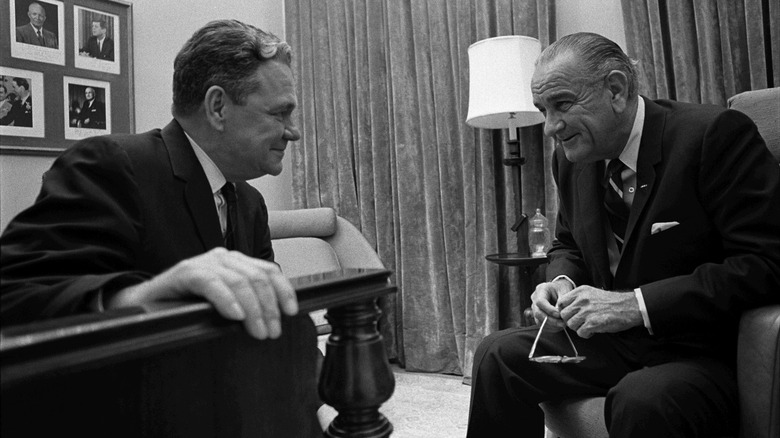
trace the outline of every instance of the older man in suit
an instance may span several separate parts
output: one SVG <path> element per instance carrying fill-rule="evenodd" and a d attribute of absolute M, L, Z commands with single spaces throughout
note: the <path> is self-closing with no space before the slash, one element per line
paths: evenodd
<path fill-rule="evenodd" d="M 741 113 L 719 107 L 648 99 L 637 95 L 637 70 L 631 61 L 615 43 L 597 34 L 581 33 L 564 37 L 547 48 L 538 59 L 531 87 L 535 104 L 545 115 L 545 134 L 557 140 L 552 170 L 561 195 L 556 241 L 549 253 L 548 282 L 538 285 L 531 298 L 535 321 L 546 325 L 535 351 L 537 355 L 567 356 L 574 355 L 564 330 L 575 331 L 574 344 L 585 359 L 579 363 L 549 364 L 529 360 L 529 353 L 539 328 L 509 329 L 488 336 L 479 347 L 474 359 L 473 386 L 468 436 L 543 436 L 544 417 L 538 402 L 581 396 L 606 396 L 605 420 L 611 437 L 681 437 L 727 435 L 736 431 L 738 410 L 735 376 L 736 338 L 739 316 L 745 309 L 780 300 L 780 171 L 752 121 Z"/>
<path fill-rule="evenodd" d="M 46 11 L 40 3 L 35 2 L 30 4 L 28 8 L 28 15 L 30 22 L 22 26 L 16 27 L 16 42 L 40 46 L 48 48 L 58 49 L 58 38 L 56 34 L 48 30 L 43 27 L 46 20 Z"/>
<path fill-rule="evenodd" d="M 294 364 L 307 377 L 291 383 L 290 388 L 302 395 L 293 412 L 302 437 L 322 434 L 316 418 L 315 345 L 316 333 L 308 314 L 299 315 L 295 292 L 274 261 L 264 197 L 245 180 L 280 173 L 287 143 L 301 137 L 290 116 L 297 103 L 291 67 L 291 47 L 273 35 L 234 20 L 211 22 L 195 33 L 177 55 L 174 65 L 173 120 L 164 128 L 140 134 L 91 137 L 68 148 L 46 172 L 37 202 L 14 218 L 0 238 L 0 305 L 3 326 L 74 314 L 123 307 L 146 307 L 157 302 L 197 296 L 209 301 L 227 319 L 242 321 L 247 332 L 258 339 L 279 338 L 293 332 L 311 339 L 311 348 L 298 347 L 301 343 L 290 342 L 280 362 Z"/>
<path fill-rule="evenodd" d="M 95 89 L 91 87 L 87 87 L 85 90 L 85 96 L 86 100 L 83 103 L 77 118 L 79 128 L 80 127 L 94 129 L 106 129 L 106 120 L 105 103 L 98 100 Z"/>

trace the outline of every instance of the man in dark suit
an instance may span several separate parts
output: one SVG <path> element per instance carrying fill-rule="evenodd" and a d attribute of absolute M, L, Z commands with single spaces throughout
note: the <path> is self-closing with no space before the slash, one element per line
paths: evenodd
<path fill-rule="evenodd" d="M 46 18 L 46 12 L 42 5 L 38 2 L 29 4 L 28 11 L 29 23 L 16 28 L 16 42 L 40 46 L 49 48 L 58 49 L 58 39 L 56 34 L 43 28 Z"/>
<path fill-rule="evenodd" d="M 0 308 L 3 326 L 111 308 L 148 306 L 161 301 L 197 296 L 209 301 L 224 318 L 242 321 L 247 332 L 258 339 L 286 337 L 281 328 L 312 338 L 310 348 L 304 350 L 291 341 L 281 362 L 292 364 L 312 379 L 295 381 L 295 390 L 306 394 L 295 408 L 296 421 L 316 435 L 322 434 L 316 419 L 315 345 L 316 333 L 308 314 L 297 315 L 298 305 L 294 289 L 274 262 L 264 197 L 245 180 L 280 173 L 286 144 L 301 137 L 290 116 L 296 103 L 290 47 L 273 35 L 234 20 L 211 22 L 195 33 L 178 54 L 174 63 L 174 119 L 165 128 L 134 135 L 118 135 L 88 138 L 68 148 L 45 174 L 41 191 L 34 204 L 13 219 L 0 238 Z"/>
<path fill-rule="evenodd" d="M 569 34 L 546 49 L 538 59 L 531 87 L 535 104 L 545 115 L 545 134 L 557 139 L 552 171 L 561 197 L 555 242 L 549 253 L 548 282 L 540 284 L 532 295 L 532 307 L 537 324 L 546 321 L 535 355 L 574 355 L 564 330 L 572 330 L 578 353 L 587 358 L 580 363 L 548 364 L 528 360 L 539 327 L 503 330 L 485 338 L 475 354 L 468 437 L 543 436 L 544 417 L 538 402 L 581 396 L 606 396 L 605 421 L 612 437 L 680 437 L 722 435 L 736 431 L 738 406 L 735 373 L 737 323 L 742 310 L 780 300 L 780 170 L 748 116 L 719 107 L 649 99 L 638 96 L 636 67 L 615 43 L 597 34 Z"/>
<path fill-rule="evenodd" d="M 114 44 L 112 39 L 106 36 L 107 30 L 105 21 L 102 20 L 92 21 L 91 27 L 92 35 L 89 39 L 86 47 L 81 49 L 80 54 L 103 60 L 114 61 Z"/>
<path fill-rule="evenodd" d="M 79 127 L 94 129 L 106 129 L 106 122 L 105 103 L 97 100 L 95 90 L 91 87 L 87 87 L 85 90 L 85 95 L 86 99 L 83 103 L 80 111 L 78 115 Z"/>

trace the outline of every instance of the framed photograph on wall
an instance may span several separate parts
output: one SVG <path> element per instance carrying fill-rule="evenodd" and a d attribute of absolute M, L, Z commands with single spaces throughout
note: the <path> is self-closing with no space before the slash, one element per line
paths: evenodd
<path fill-rule="evenodd" d="M 119 20 L 117 15 L 78 6 L 74 6 L 74 52 L 74 64 L 78 68 L 102 71 L 116 74 L 120 74 L 120 52 L 114 49 L 120 43 Z"/>
<path fill-rule="evenodd" d="M 124 0 L 0 0 L 0 22 L 10 27 L 10 32 L 2 31 L 7 37 L 0 37 L 0 66 L 3 70 L 2 76 L 26 78 L 31 90 L 28 110 L 32 115 L 32 126 L 20 126 L 16 123 L 0 126 L 0 155 L 34 155 L 55 156 L 88 136 L 135 132 L 132 33 L 132 3 Z M 33 31 L 35 39 L 30 42 L 27 26 Z M 6 87 L 12 91 L 17 85 L 11 83 Z M 17 27 L 23 27 L 17 40 Z M 91 117 L 84 117 L 86 109 Z M 7 113 L 12 107 L 6 104 Z M 40 32 L 34 32 L 37 26 Z"/>
<path fill-rule="evenodd" d="M 63 81 L 64 98 L 63 96 L 65 125 L 64 138 L 71 140 L 78 140 L 98 135 L 111 134 L 111 84 L 107 82 L 64 76 Z"/>
<path fill-rule="evenodd" d="M 44 77 L 42 73 L 38 72 L 4 67 L 0 67 L 0 111 L 0 135 L 5 136 L 36 137 L 40 138 L 44 137 L 45 117 L 44 106 L 45 102 L 44 93 Z"/>
<path fill-rule="evenodd" d="M 63 2 L 55 0 L 10 0 L 10 20 L 6 21 L 9 25 L 12 57 L 61 65 L 65 65 L 65 33 L 64 6 Z"/>

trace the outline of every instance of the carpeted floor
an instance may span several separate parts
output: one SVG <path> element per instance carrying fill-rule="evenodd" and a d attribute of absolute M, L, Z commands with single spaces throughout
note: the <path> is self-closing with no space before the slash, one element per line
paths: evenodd
<path fill-rule="evenodd" d="M 380 412 L 386 416 L 393 425 L 394 429 L 392 436 L 396 438 L 460 438 L 465 437 L 468 416 L 470 388 L 462 383 L 462 377 L 437 374 L 407 372 L 397 367 L 393 367 L 396 385 L 393 397 L 380 408 Z M 328 423 L 335 416 L 336 412 L 326 406 L 325 418 Z"/>

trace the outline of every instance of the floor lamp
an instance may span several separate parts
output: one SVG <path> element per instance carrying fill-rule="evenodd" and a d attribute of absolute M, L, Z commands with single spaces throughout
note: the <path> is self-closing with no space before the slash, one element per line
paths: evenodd
<path fill-rule="evenodd" d="M 504 165 L 512 167 L 513 181 L 515 188 L 516 220 L 512 228 L 518 235 L 518 253 L 529 255 L 528 237 L 523 226 L 527 217 L 522 210 L 522 195 L 521 166 L 526 162 L 521 152 L 520 128 L 542 123 L 545 116 L 533 106 L 530 86 L 535 61 L 541 51 L 541 44 L 537 39 L 524 36 L 502 36 L 479 41 L 471 45 L 468 50 L 470 74 L 469 85 L 469 105 L 466 123 L 476 128 L 497 129 L 508 129 L 507 154 L 502 161 Z"/>

